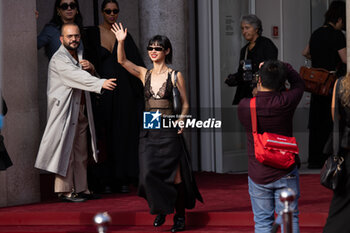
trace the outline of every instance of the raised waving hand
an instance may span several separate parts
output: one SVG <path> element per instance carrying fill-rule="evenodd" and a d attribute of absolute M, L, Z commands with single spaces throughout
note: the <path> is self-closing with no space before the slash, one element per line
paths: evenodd
<path fill-rule="evenodd" d="M 118 42 L 117 53 L 117 57 L 118 63 L 122 66 L 130 73 L 141 80 L 144 85 L 144 78 L 147 71 L 147 69 L 141 66 L 138 66 L 132 62 L 127 59 L 124 46 L 124 43 L 126 39 L 127 35 L 127 28 L 124 29 L 121 23 L 117 24 L 118 23 L 114 23 L 112 26 L 111 30 L 115 35 Z"/>
<path fill-rule="evenodd" d="M 111 31 L 115 34 L 116 38 L 119 41 L 117 42 L 124 41 L 127 35 L 127 28 L 125 28 L 125 31 L 122 25 L 122 23 L 119 23 L 119 25 L 116 23 L 115 22 L 112 26 L 112 27 Z"/>

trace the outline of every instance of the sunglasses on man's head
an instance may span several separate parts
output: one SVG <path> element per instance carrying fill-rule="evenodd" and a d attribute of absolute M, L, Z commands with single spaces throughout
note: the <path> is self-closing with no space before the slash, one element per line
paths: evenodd
<path fill-rule="evenodd" d="M 165 49 L 162 47 L 154 47 L 148 46 L 147 49 L 149 51 L 155 50 L 156 51 L 162 51 Z"/>
<path fill-rule="evenodd" d="M 72 2 L 68 4 L 66 3 L 62 3 L 64 4 L 60 5 L 60 9 L 65 10 L 67 10 L 69 8 L 73 10 L 77 8 L 77 4 L 73 2 Z"/>
<path fill-rule="evenodd" d="M 114 14 L 118 14 L 119 13 L 119 9 L 109 10 L 111 9 L 105 9 L 104 12 L 109 15 L 110 14 L 113 12 Z"/>

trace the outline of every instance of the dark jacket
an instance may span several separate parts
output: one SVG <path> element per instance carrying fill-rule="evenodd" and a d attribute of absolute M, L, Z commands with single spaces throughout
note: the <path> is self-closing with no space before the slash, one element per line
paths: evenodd
<path fill-rule="evenodd" d="M 252 62 L 252 70 L 255 74 L 259 69 L 259 64 L 264 61 L 271 60 L 276 60 L 278 55 L 278 50 L 271 40 L 263 36 L 259 36 L 256 40 L 256 43 L 252 50 L 247 52 L 247 59 L 250 59 Z M 238 84 L 235 96 L 232 104 L 237 105 L 242 98 L 252 97 L 252 91 L 254 87 L 251 82 L 247 82 L 243 81 L 243 72 L 242 61 L 245 60 L 245 56 L 246 50 L 249 45 L 249 42 L 241 49 L 240 56 L 240 62 L 237 73 L 235 75 L 237 79 L 237 84 Z"/>
<path fill-rule="evenodd" d="M 285 91 L 279 92 L 272 91 L 266 92 L 259 92 L 256 96 L 256 108 L 258 127 L 258 133 L 268 132 L 291 137 L 293 134 L 293 115 L 302 97 L 304 90 L 304 84 L 298 73 L 288 64 L 288 75 L 287 79 L 290 84 L 290 89 Z M 276 181 L 293 170 L 295 166 L 292 166 L 285 170 L 279 169 L 264 165 L 255 158 L 254 145 L 251 122 L 250 109 L 250 98 L 243 98 L 238 105 L 238 116 L 247 133 L 248 172 L 248 176 L 256 183 L 261 184 L 267 184 Z"/>

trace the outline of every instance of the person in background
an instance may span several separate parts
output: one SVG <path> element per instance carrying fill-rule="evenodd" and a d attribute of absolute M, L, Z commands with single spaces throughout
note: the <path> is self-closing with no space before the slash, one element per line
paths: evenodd
<path fill-rule="evenodd" d="M 54 54 L 49 63 L 47 96 L 48 94 L 48 119 L 44 134 L 41 141 L 35 165 L 36 168 L 55 173 L 55 192 L 58 193 L 59 199 L 66 202 L 81 202 L 87 199 L 97 199 L 90 191 L 87 184 L 87 172 L 88 148 L 91 147 L 93 157 L 97 162 L 97 154 L 95 133 L 89 92 L 101 93 L 102 88 L 109 90 L 115 89 L 115 79 L 100 79 L 91 75 L 96 73 L 92 64 L 86 60 L 82 60 L 82 50 L 78 50 L 80 42 L 80 34 L 79 27 L 75 24 L 69 23 L 62 26 L 60 39 L 62 44 L 58 51 Z"/>
<path fill-rule="evenodd" d="M 61 28 L 64 23 L 74 23 L 78 25 L 80 29 L 82 29 L 83 23 L 83 19 L 81 13 L 79 9 L 79 4 L 78 0 L 56 0 L 54 5 L 53 14 L 52 18 L 49 23 L 45 25 L 45 26 L 40 33 L 37 38 L 37 48 L 40 49 L 45 46 L 45 54 L 50 60 L 53 55 L 59 48 L 61 44 L 60 40 Z"/>
<path fill-rule="evenodd" d="M 158 227 L 165 223 L 166 215 L 173 213 L 175 208 L 174 223 L 170 232 L 185 231 L 185 208 L 193 209 L 195 205 L 196 199 L 202 201 L 202 198 L 198 190 L 192 173 L 189 155 L 187 154 L 182 136 L 183 128 L 179 129 L 175 128 L 165 129 L 162 128 L 153 130 L 143 129 L 140 134 L 139 154 L 140 164 L 140 174 L 138 195 L 146 199 L 150 208 L 150 213 L 156 215 L 153 226 Z M 173 108 L 173 97 L 172 93 L 175 75 L 173 70 L 167 66 L 172 60 L 172 47 L 169 39 L 165 36 L 157 35 L 150 39 L 147 48 L 149 57 L 153 63 L 153 68 L 150 70 L 135 64 L 128 59 L 125 53 L 124 46 L 127 35 L 127 30 L 120 24 L 114 24 L 112 29 L 118 41 L 118 62 L 133 75 L 141 80 L 144 86 L 145 110 L 151 112 L 156 112 L 153 117 L 164 115 L 174 115 Z M 177 72 L 177 86 L 181 95 L 181 100 L 182 104 L 181 115 L 186 115 L 188 111 L 189 106 L 186 93 L 185 81 L 181 73 Z M 179 121 L 184 120 L 180 117 Z"/>
<path fill-rule="evenodd" d="M 84 41 L 84 57 L 93 63 L 97 71 L 101 78 L 112 77 L 117 77 L 118 88 L 112 91 L 106 91 L 102 96 L 94 94 L 92 100 L 97 134 L 97 138 L 101 161 L 97 164 L 89 167 L 89 185 L 98 192 L 107 193 L 111 191 L 125 193 L 129 192 L 129 184 L 137 184 L 139 171 L 138 164 L 138 146 L 139 124 L 141 121 L 144 102 L 143 99 L 143 89 L 142 82 L 132 75 L 117 62 L 118 51 L 117 50 L 118 42 L 111 30 L 112 26 L 118 18 L 120 10 L 119 3 L 115 0 L 104 0 L 101 5 L 101 11 L 104 21 L 97 27 L 86 27 Z M 144 64 L 137 47 L 130 33 L 128 33 L 125 42 L 125 51 L 128 59 L 139 66 L 144 66 Z"/>
<path fill-rule="evenodd" d="M 329 71 L 337 71 L 337 76 L 339 77 L 345 74 L 345 69 L 341 66 L 342 62 L 345 66 L 347 60 L 346 57 L 346 40 L 344 35 L 341 30 L 345 27 L 345 2 L 339 1 L 333 1 L 330 5 L 328 10 L 325 14 L 325 21 L 324 25 L 313 32 L 309 41 L 309 43 L 303 51 L 303 55 L 311 60 L 312 64 L 312 67 L 325 69 Z M 309 147 L 308 168 L 313 169 L 318 169 L 322 167 L 327 157 L 327 155 L 323 153 L 323 145 L 325 145 L 328 139 L 333 127 L 331 116 L 331 93 L 327 96 L 323 96 L 315 94 L 311 94 L 308 128 L 309 128 Z"/>
<path fill-rule="evenodd" d="M 341 145 L 341 153 L 344 158 L 344 169 L 345 173 L 342 182 L 343 184 L 340 189 L 334 191 L 332 200 L 330 206 L 327 221 L 323 231 L 325 233 L 350 232 L 349 218 L 350 214 L 350 144 L 349 140 L 350 126 L 350 72 L 346 76 L 341 78 L 336 81 L 335 87 L 339 81 L 339 88 L 336 93 L 335 88 L 333 92 L 332 105 L 332 115 L 334 119 L 334 114 L 338 114 L 339 118 L 339 132 L 341 132 L 340 136 L 339 141 Z M 335 101 L 337 100 L 339 108 L 337 112 L 335 112 Z M 336 94 L 339 98 L 337 99 Z"/>
<path fill-rule="evenodd" d="M 0 171 L 3 171 L 12 166 L 13 164 L 10 157 L 9 156 L 4 143 L 4 138 L 1 133 L 1 130 L 3 126 L 3 122 L 1 122 L 0 127 Z M 7 106 L 3 98 L 2 99 L 2 117 L 1 121 L 3 121 L 3 117 L 6 115 L 8 108 L 7 110 Z"/>
<path fill-rule="evenodd" d="M 262 164 L 255 158 L 254 141 L 252 133 L 252 127 L 250 105 L 251 98 L 243 98 L 238 105 L 238 116 L 240 121 L 246 130 L 247 134 L 248 172 L 248 184 L 255 224 L 255 233 L 271 232 L 273 226 L 275 213 L 278 214 L 283 210 L 283 204 L 279 200 L 279 195 L 284 188 L 292 188 L 296 194 L 296 197 L 290 208 L 294 209 L 293 216 L 293 233 L 299 233 L 299 221 L 298 200 L 300 195 L 298 165 L 300 165 L 300 160 L 297 154 L 295 160 L 296 162 L 287 169 L 281 169 Z M 258 126 L 257 130 L 259 134 L 266 132 L 292 137 L 293 133 L 293 116 L 298 104 L 302 97 L 304 89 L 304 84 L 298 73 L 289 65 L 276 60 L 269 60 L 264 63 L 259 71 L 259 77 L 257 81 L 256 106 L 256 111 Z M 287 80 L 290 84 L 290 89 L 286 91 L 284 86 Z"/>
<path fill-rule="evenodd" d="M 228 86 L 237 86 L 235 96 L 233 101 L 233 105 L 237 105 L 242 98 L 252 97 L 252 91 L 256 85 L 255 81 L 254 74 L 259 70 L 259 64 L 264 61 L 271 59 L 277 59 L 278 53 L 278 49 L 271 40 L 263 36 L 262 35 L 263 28 L 261 20 L 255 15 L 248 15 L 242 17 L 241 24 L 242 34 L 248 42 L 241 50 L 240 55 L 240 61 L 237 73 L 229 75 L 225 82 Z"/>

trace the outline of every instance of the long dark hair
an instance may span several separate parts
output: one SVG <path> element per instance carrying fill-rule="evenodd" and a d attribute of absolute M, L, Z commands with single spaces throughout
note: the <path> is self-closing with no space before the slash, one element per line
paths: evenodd
<path fill-rule="evenodd" d="M 50 23 L 54 24 L 60 27 L 60 29 L 63 23 L 63 22 L 60 16 L 58 15 L 57 10 L 60 6 L 61 2 L 61 0 L 56 0 L 55 3 L 53 11 L 53 16 L 51 20 L 50 19 Z M 79 4 L 78 0 L 74 0 L 77 6 L 77 13 L 74 20 L 74 23 L 77 24 L 80 29 L 82 29 L 83 25 L 83 19 L 80 11 Z"/>
<path fill-rule="evenodd" d="M 103 11 L 104 10 L 106 5 L 109 3 L 115 3 L 117 6 L 119 10 L 120 10 L 118 2 L 115 0 L 104 0 L 101 5 L 101 11 Z"/>
<path fill-rule="evenodd" d="M 171 64 L 172 62 L 172 55 L 173 57 L 172 46 L 170 40 L 169 41 L 168 37 L 161 35 L 155 35 L 157 36 L 153 36 L 149 41 L 148 46 L 155 44 L 161 46 L 164 50 L 165 52 L 168 49 L 170 49 L 170 51 L 165 57 L 165 63 L 167 64 Z"/>
<path fill-rule="evenodd" d="M 346 22 L 346 7 L 345 2 L 341 1 L 333 1 L 330 5 L 326 13 L 325 14 L 325 23 L 323 24 L 331 23 L 336 24 L 339 18 L 343 19 L 342 20 L 343 25 L 345 26 Z"/>

